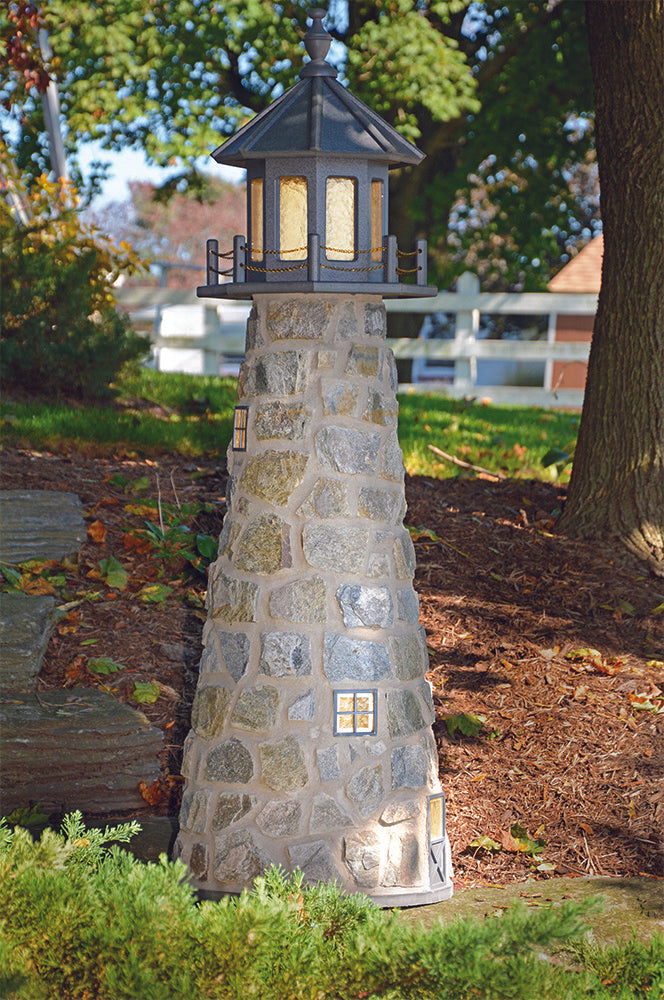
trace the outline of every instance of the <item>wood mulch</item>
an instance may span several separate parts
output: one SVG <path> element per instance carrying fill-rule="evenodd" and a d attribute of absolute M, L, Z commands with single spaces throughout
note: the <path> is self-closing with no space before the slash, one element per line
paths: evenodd
<path fill-rule="evenodd" d="M 430 649 L 441 779 L 447 798 L 447 820 L 457 884 L 475 885 L 563 875 L 664 876 L 664 764 L 664 583 L 615 545 L 575 541 L 555 534 L 555 516 L 565 498 L 561 488 L 534 481 L 407 477 L 408 524 L 414 528 L 418 567 L 415 581 Z M 80 684 L 103 686 L 131 704 L 135 681 L 159 685 L 159 699 L 139 707 L 167 736 L 160 782 L 144 791 L 146 806 L 135 815 L 176 814 L 181 792 L 179 767 L 201 648 L 205 577 L 183 578 L 180 562 L 169 564 L 127 539 L 145 520 L 125 508 L 158 491 L 168 503 L 204 501 L 214 509 L 196 516 L 193 531 L 218 536 L 224 511 L 225 473 L 218 460 L 165 456 L 149 460 L 125 453 L 108 456 L 42 453 L 6 447 L 0 457 L 0 489 L 59 489 L 80 495 L 89 525 L 98 521 L 105 529 L 82 547 L 77 564 L 67 564 L 67 600 L 76 601 L 51 638 L 39 682 L 40 690 Z M 125 590 L 112 589 L 98 579 L 99 560 L 113 554 L 130 574 Z M 126 668 L 106 677 L 86 669 L 90 658 L 108 656 Z M 144 590 L 155 582 L 173 587 L 165 601 L 146 603 Z M 108 479 L 116 474 L 133 483 L 148 476 L 149 487 L 138 495 Z M 516 850 L 525 843 L 517 824 L 533 842 L 539 838 L 545 845 L 537 854 Z M 470 715 L 483 720 L 477 735 L 464 735 L 468 720 L 453 717 Z"/>

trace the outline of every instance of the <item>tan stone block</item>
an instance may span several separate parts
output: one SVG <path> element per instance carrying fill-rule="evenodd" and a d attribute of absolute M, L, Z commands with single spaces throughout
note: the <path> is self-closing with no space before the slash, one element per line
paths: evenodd
<path fill-rule="evenodd" d="M 291 451 L 274 451 L 270 450 L 249 459 L 240 477 L 239 488 L 246 492 L 278 506 L 286 505 L 292 493 L 303 481 L 308 460 L 308 455 Z"/>

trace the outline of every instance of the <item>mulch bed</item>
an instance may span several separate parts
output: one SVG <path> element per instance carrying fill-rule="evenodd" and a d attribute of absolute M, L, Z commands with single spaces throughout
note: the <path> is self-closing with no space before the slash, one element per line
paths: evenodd
<path fill-rule="evenodd" d="M 490 482 L 475 477 L 440 480 L 407 477 L 408 525 L 424 529 L 414 535 L 418 562 L 416 584 L 430 649 L 441 779 L 446 795 L 456 883 L 473 885 L 561 875 L 663 876 L 664 771 L 664 583 L 615 545 L 572 540 L 555 534 L 555 514 L 565 499 L 561 488 L 535 481 Z M 176 814 L 182 787 L 178 768 L 195 686 L 203 623 L 204 577 L 182 579 L 182 565 L 157 563 L 152 553 L 125 541 L 128 526 L 141 524 L 141 517 L 126 515 L 126 504 L 142 502 L 107 480 L 116 473 L 128 480 L 150 477 L 149 497 L 156 497 L 157 481 L 165 501 L 213 503 L 215 510 L 197 515 L 194 531 L 218 536 L 224 511 L 225 472 L 216 462 L 168 455 L 147 461 L 127 453 L 108 457 L 52 454 L 5 448 L 0 461 L 0 488 L 65 490 L 80 495 L 89 525 L 98 520 L 106 531 L 103 541 L 87 540 L 76 564 L 67 567 L 67 590 L 76 595 L 98 592 L 97 600 L 83 599 L 60 623 L 50 643 L 39 680 L 40 690 L 84 684 L 103 686 L 131 704 L 135 681 L 159 684 L 158 701 L 139 707 L 167 735 L 160 782 L 144 791 L 147 806 L 135 815 Z M 125 590 L 113 590 L 94 577 L 100 560 L 112 553 L 130 573 Z M 104 655 L 124 665 L 124 671 L 101 677 L 87 671 L 88 657 Z M 140 592 L 155 581 L 170 585 L 173 593 L 158 603 L 145 603 Z M 453 718 L 461 714 L 485 719 L 477 735 L 465 735 Z M 545 847 L 536 854 L 516 850 L 524 841 L 515 824 Z"/>

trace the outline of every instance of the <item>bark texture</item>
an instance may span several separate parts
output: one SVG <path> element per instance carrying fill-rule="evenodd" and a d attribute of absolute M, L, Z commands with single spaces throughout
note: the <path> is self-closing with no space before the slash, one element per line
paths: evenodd
<path fill-rule="evenodd" d="M 590 355 L 585 400 L 567 505 L 559 527 L 568 534 L 586 537 L 615 535 L 647 561 L 656 572 L 664 572 L 664 0 L 586 0 L 586 13 L 595 96 L 596 132 L 604 239 L 602 283 Z"/>

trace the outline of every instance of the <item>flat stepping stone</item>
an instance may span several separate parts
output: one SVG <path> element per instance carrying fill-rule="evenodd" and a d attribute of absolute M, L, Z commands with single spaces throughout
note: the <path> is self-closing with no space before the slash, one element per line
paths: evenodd
<path fill-rule="evenodd" d="M 142 779 L 151 785 L 160 773 L 158 756 L 163 747 L 163 733 L 151 725 L 142 713 L 93 688 L 77 688 L 68 690 L 51 690 L 41 693 L 6 693 L 0 700 L 0 760 L 1 814 L 36 803 L 46 812 L 80 810 L 85 813 L 111 813 L 146 806 L 136 786 Z"/>
<path fill-rule="evenodd" d="M 34 559 L 60 559 L 78 549 L 86 538 L 86 532 L 81 501 L 75 494 L 52 491 L 21 491 L 8 490 L 0 492 L 0 563 L 17 564 Z"/>
<path fill-rule="evenodd" d="M 31 596 L 18 593 L 0 593 L 0 696 L 9 691 L 31 691 L 35 689 L 37 679 L 48 643 L 54 620 L 55 599 L 51 596 Z"/>

